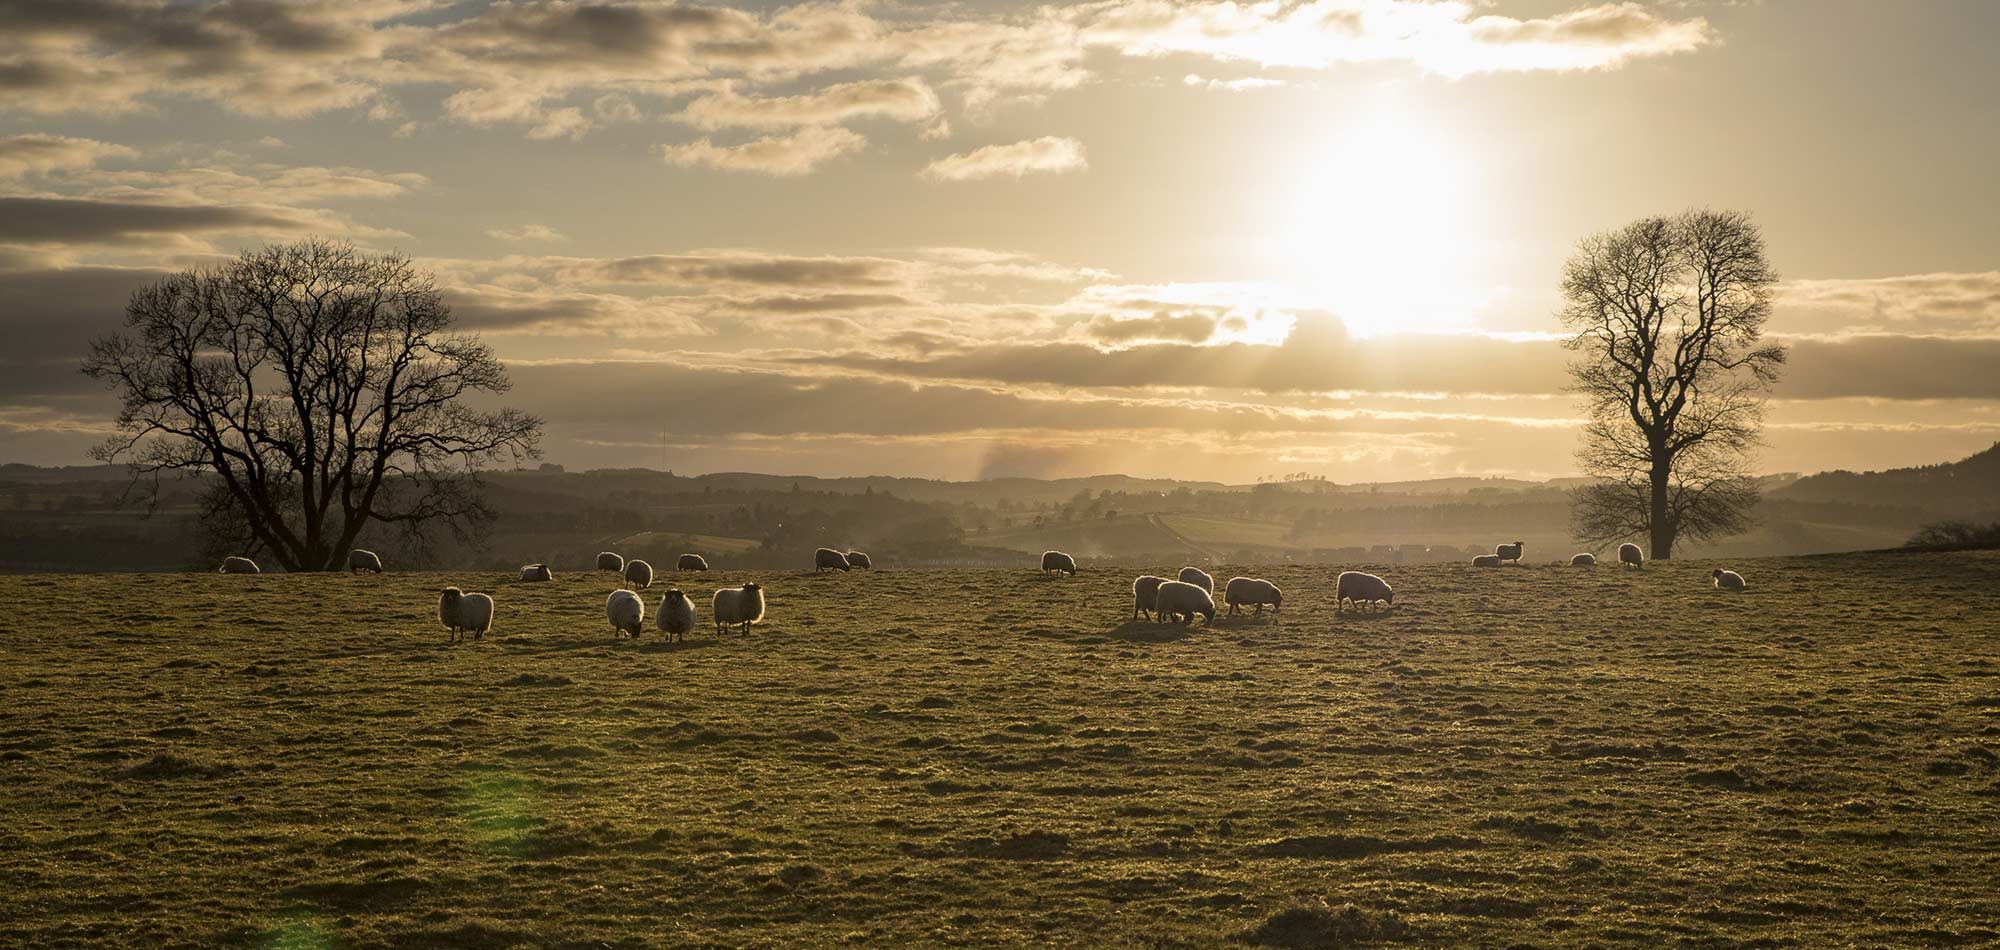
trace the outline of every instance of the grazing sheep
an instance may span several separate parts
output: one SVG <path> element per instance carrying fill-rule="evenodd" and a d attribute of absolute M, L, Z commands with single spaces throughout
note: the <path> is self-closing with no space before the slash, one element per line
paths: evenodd
<path fill-rule="evenodd" d="M 1144 575 L 1135 579 L 1133 583 L 1134 604 L 1133 611 L 1133 619 L 1152 619 L 1157 598 L 1158 589 L 1165 579 L 1161 577 L 1150 575 Z"/>
<path fill-rule="evenodd" d="M 872 569 L 872 563 L 867 553 L 855 551 L 850 551 L 845 554 L 846 559 L 853 568 L 864 569 Z"/>
<path fill-rule="evenodd" d="M 257 574 L 261 573 L 259 566 L 252 560 L 246 557 L 230 556 L 224 558 L 217 570 L 218 573 L 227 574 Z"/>
<path fill-rule="evenodd" d="M 1197 613 L 1203 617 L 1206 625 L 1212 625 L 1217 614 L 1211 593 L 1195 584 L 1179 581 L 1163 581 L 1159 586 L 1155 602 L 1156 619 L 1162 623 L 1178 621 L 1184 625 L 1190 624 Z"/>
<path fill-rule="evenodd" d="M 694 628 L 697 619 L 695 608 L 690 598 L 678 589 L 669 589 L 663 597 L 656 615 L 656 624 L 659 630 L 668 635 L 670 641 L 679 642 Z"/>
<path fill-rule="evenodd" d="M 642 559 L 635 558 L 625 563 L 623 574 L 624 581 L 640 589 L 649 587 L 653 580 L 654 573 L 649 563 Z"/>
<path fill-rule="evenodd" d="M 451 642 L 456 643 L 461 641 L 463 632 L 471 632 L 475 639 L 483 639 L 483 634 L 490 630 L 494 612 L 494 602 L 489 595 L 481 593 L 466 593 L 455 587 L 448 587 L 441 590 L 438 613 L 441 624 L 452 631 Z"/>
<path fill-rule="evenodd" d="M 552 581 L 553 577 L 552 571 L 547 564 L 535 564 L 522 567 L 520 573 L 520 580 L 530 582 Z"/>
<path fill-rule="evenodd" d="M 1282 591 L 1271 582 L 1260 578 L 1236 577 L 1229 580 L 1224 587 L 1229 616 L 1237 614 L 1240 606 L 1256 605 L 1256 614 L 1261 615 L 1267 603 L 1275 614 L 1281 608 Z"/>
<path fill-rule="evenodd" d="M 1190 566 L 1184 568 L 1179 572 L 1178 580 L 1184 583 L 1188 583 L 1201 587 L 1212 594 L 1215 588 L 1213 580 L 1211 576 L 1197 568 Z"/>
<path fill-rule="evenodd" d="M 625 561 L 621 556 L 613 552 L 602 552 L 597 555 L 596 569 L 605 571 L 622 572 L 625 566 Z"/>
<path fill-rule="evenodd" d="M 1512 561 L 1518 565 L 1524 549 L 1524 542 L 1518 540 L 1510 544 L 1502 544 L 1495 547 L 1495 556 L 1504 561 Z"/>
<path fill-rule="evenodd" d="M 1570 566 L 1575 567 L 1589 567 L 1593 568 L 1597 565 L 1597 560 L 1594 554 L 1587 552 L 1575 554 L 1570 561 Z"/>
<path fill-rule="evenodd" d="M 701 555 L 690 553 L 685 553 L 678 558 L 677 571 L 694 571 L 705 572 L 709 570 L 708 564 Z"/>
<path fill-rule="evenodd" d="M 747 583 L 739 588 L 726 588 L 715 591 L 712 602 L 712 612 L 718 635 L 725 624 L 739 625 L 741 632 L 747 633 L 750 625 L 763 619 L 765 607 L 765 597 L 760 587 L 754 583 Z"/>
<path fill-rule="evenodd" d="M 1058 551 L 1045 551 L 1041 559 L 1041 571 L 1045 573 L 1064 573 L 1073 577 L 1077 572 L 1077 567 L 1074 559 L 1071 555 Z"/>
<path fill-rule="evenodd" d="M 616 632 L 613 636 L 626 635 L 636 638 L 642 631 L 644 619 L 644 601 L 633 591 L 621 589 L 612 592 L 607 599 L 606 612 L 608 620 Z"/>
<path fill-rule="evenodd" d="M 1639 568 L 1643 568 L 1643 557 L 1641 549 L 1636 543 L 1622 543 L 1618 551 L 1618 557 L 1621 564 Z"/>
<path fill-rule="evenodd" d="M 1365 605 L 1371 609 L 1378 601 L 1393 607 L 1394 592 L 1390 585 L 1379 576 L 1357 571 L 1344 571 L 1337 577 L 1336 592 L 1336 612 L 1343 610 L 1347 602 L 1352 601 L 1358 609 Z"/>
<path fill-rule="evenodd" d="M 377 574 L 383 573 L 383 566 L 380 558 L 375 552 L 359 549 L 355 549 L 350 552 L 348 563 L 350 573 L 357 573 L 363 571 L 367 571 Z"/>
<path fill-rule="evenodd" d="M 1471 564 L 1476 567 L 1497 567 L 1501 565 L 1501 558 L 1497 555 L 1480 555 L 1473 558 Z"/>
<path fill-rule="evenodd" d="M 1746 582 L 1741 575 L 1733 571 L 1721 569 L 1716 569 L 1712 573 L 1714 587 L 1718 589 L 1735 590 L 1741 591 L 1746 589 Z"/>
<path fill-rule="evenodd" d="M 845 555 L 838 551 L 828 548 L 820 548 L 815 551 L 814 560 L 816 573 L 831 569 L 835 569 L 845 572 L 849 570 L 851 566 Z"/>

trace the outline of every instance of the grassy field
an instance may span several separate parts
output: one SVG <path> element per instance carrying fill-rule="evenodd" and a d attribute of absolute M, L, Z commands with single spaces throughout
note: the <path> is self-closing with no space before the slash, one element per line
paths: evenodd
<path fill-rule="evenodd" d="M 1129 622 L 1128 569 L 1046 579 L 1031 570 L 764 574 L 771 614 L 753 633 L 615 642 L 602 614 L 608 576 L 571 571 L 542 586 L 491 576 L 0 576 L 0 946 L 316 947 L 1285 946 L 1861 946 L 1993 944 L 2000 923 L 2000 555 L 1853 555 L 1736 563 L 1753 587 L 1739 596 L 1708 590 L 1706 562 L 1653 565 L 1642 573 L 1443 565 L 1394 569 L 1400 606 L 1383 616 L 1334 616 L 1331 568 L 1259 568 L 1289 592 L 1283 615 L 1187 629 Z M 443 582 L 495 593 L 496 635 L 450 648 L 432 613 Z M 702 576 L 699 604 L 713 586 L 748 575 Z"/>

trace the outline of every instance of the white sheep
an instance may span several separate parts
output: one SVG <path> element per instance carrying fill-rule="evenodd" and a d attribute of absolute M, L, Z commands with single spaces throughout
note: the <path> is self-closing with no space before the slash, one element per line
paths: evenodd
<path fill-rule="evenodd" d="M 762 621 L 765 610 L 765 595 L 755 582 L 743 584 L 741 588 L 727 588 L 716 590 L 712 600 L 712 612 L 718 635 L 726 624 L 740 625 L 741 632 L 747 633 L 751 624 Z"/>
<path fill-rule="evenodd" d="M 1236 615 L 1241 606 L 1256 605 L 1256 614 L 1261 615 L 1265 606 L 1269 605 L 1275 614 L 1280 610 L 1283 592 L 1269 580 L 1239 576 L 1231 579 L 1225 584 L 1224 591 L 1229 615 Z"/>
<path fill-rule="evenodd" d="M 216 573 L 229 574 L 258 574 L 262 572 L 259 567 L 251 558 L 236 556 L 224 557 Z"/>
<path fill-rule="evenodd" d="M 864 552 L 850 551 L 845 554 L 846 559 L 852 567 L 860 569 L 872 569 L 872 562 L 869 556 Z"/>
<path fill-rule="evenodd" d="M 1523 541 L 1517 541 L 1510 544 L 1502 544 L 1495 547 L 1495 556 L 1504 561 L 1513 561 L 1518 565 L 1525 546 Z"/>
<path fill-rule="evenodd" d="M 1475 567 L 1497 567 L 1501 565 L 1501 558 L 1497 555 L 1480 555 L 1474 557 L 1470 563 Z"/>
<path fill-rule="evenodd" d="M 534 564 L 523 566 L 520 571 L 520 580 L 528 582 L 544 582 L 553 580 L 553 573 L 547 564 Z"/>
<path fill-rule="evenodd" d="M 1746 583 L 1743 577 L 1736 572 L 1722 569 L 1716 569 L 1712 573 L 1714 587 L 1718 589 L 1735 590 L 1741 591 L 1746 589 Z"/>
<path fill-rule="evenodd" d="M 1051 550 L 1043 553 L 1041 560 L 1041 571 L 1045 573 L 1063 573 L 1073 577 L 1077 572 L 1076 562 L 1072 556 L 1063 552 Z"/>
<path fill-rule="evenodd" d="M 638 589 L 649 587 L 653 580 L 654 573 L 652 568 L 648 562 L 642 559 L 635 558 L 625 563 L 623 573 L 624 581 Z"/>
<path fill-rule="evenodd" d="M 656 624 L 659 630 L 668 635 L 670 641 L 680 641 L 693 630 L 697 620 L 696 611 L 691 599 L 679 589 L 669 589 L 662 598 L 656 616 Z"/>
<path fill-rule="evenodd" d="M 1644 559 L 1641 548 L 1637 544 L 1628 542 L 1622 544 L 1618 550 L 1618 558 L 1622 565 L 1629 565 L 1635 568 L 1642 568 Z"/>
<path fill-rule="evenodd" d="M 816 550 L 814 556 L 815 573 L 835 569 L 845 572 L 849 570 L 851 566 L 844 554 L 833 549 L 823 547 Z"/>
<path fill-rule="evenodd" d="M 1155 608 L 1159 586 L 1166 581 L 1163 577 L 1144 575 L 1135 579 L 1132 586 L 1134 598 L 1133 619 L 1151 619 Z"/>
<path fill-rule="evenodd" d="M 380 558 L 375 552 L 359 549 L 355 549 L 350 552 L 348 563 L 350 573 L 357 573 L 363 571 L 367 571 L 377 574 L 383 573 L 383 566 Z"/>
<path fill-rule="evenodd" d="M 644 604 L 639 595 L 629 590 L 620 589 L 612 592 L 607 599 L 606 610 L 607 619 L 616 632 L 613 636 L 626 635 L 637 638 L 642 631 L 644 620 Z"/>
<path fill-rule="evenodd" d="M 1178 581 L 1163 581 L 1159 586 L 1155 602 L 1155 609 L 1158 623 L 1177 622 L 1191 625 L 1194 615 L 1202 615 L 1206 625 L 1212 625 L 1216 615 L 1216 609 L 1210 592 L 1194 584 Z"/>
<path fill-rule="evenodd" d="M 451 642 L 461 642 L 463 632 L 471 632 L 475 639 L 483 639 L 484 633 L 490 631 L 494 614 L 494 601 L 489 595 L 482 593 L 466 593 L 455 587 L 445 587 L 440 594 L 438 613 L 441 624 L 452 631 Z"/>
<path fill-rule="evenodd" d="M 1336 592 L 1336 612 L 1340 612 L 1350 600 L 1359 608 L 1365 607 L 1371 610 L 1378 601 L 1393 607 L 1394 592 L 1391 586 L 1381 577 L 1368 573 L 1356 571 L 1344 571 L 1337 577 Z"/>
<path fill-rule="evenodd" d="M 624 559 L 616 553 L 607 551 L 599 553 L 596 560 L 596 569 L 603 571 L 623 572 L 625 565 Z"/>
<path fill-rule="evenodd" d="M 1178 580 L 1184 583 L 1188 583 L 1201 587 L 1212 595 L 1215 587 L 1212 577 L 1208 574 L 1195 567 L 1189 566 L 1182 569 L 1178 575 Z"/>
<path fill-rule="evenodd" d="M 677 571 L 692 571 L 705 572 L 709 570 L 708 564 L 700 554 L 684 553 L 678 557 Z"/>
<path fill-rule="evenodd" d="M 1593 568 L 1597 565 L 1597 560 L 1594 554 L 1587 552 L 1575 554 L 1570 560 L 1570 566 L 1575 567 L 1584 567 Z"/>

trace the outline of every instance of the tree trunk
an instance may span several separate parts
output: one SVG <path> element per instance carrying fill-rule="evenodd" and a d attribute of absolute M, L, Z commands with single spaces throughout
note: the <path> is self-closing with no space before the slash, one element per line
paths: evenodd
<path fill-rule="evenodd" d="M 1670 560 L 1675 539 L 1675 526 L 1669 522 L 1668 507 L 1668 493 L 1670 470 L 1667 466 L 1655 465 L 1650 474 L 1650 498 L 1648 523 L 1650 538 L 1651 560 Z"/>

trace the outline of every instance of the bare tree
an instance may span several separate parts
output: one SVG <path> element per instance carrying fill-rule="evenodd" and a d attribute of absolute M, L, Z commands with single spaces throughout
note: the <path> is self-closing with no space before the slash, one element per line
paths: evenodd
<path fill-rule="evenodd" d="M 477 338 L 450 332 L 451 316 L 432 278 L 399 255 L 368 256 L 345 244 L 312 239 L 247 253 L 219 269 L 178 273 L 135 293 L 127 306 L 126 331 L 94 341 L 81 370 L 119 393 L 118 435 L 95 451 L 100 460 L 128 462 L 138 479 L 178 473 L 214 479 L 203 498 L 204 520 L 290 571 L 339 570 L 362 532 L 373 522 L 415 534 L 442 524 L 463 535 L 489 520 L 476 476 L 481 463 L 539 457 L 540 420 L 513 409 L 476 409 L 468 397 L 509 390 L 504 367 Z"/>
<path fill-rule="evenodd" d="M 1656 560 L 1670 558 L 1676 541 L 1736 534 L 1750 526 L 1757 493 L 1746 464 L 1758 442 L 1765 396 L 1786 358 L 1782 347 L 1761 342 L 1776 276 L 1766 258 L 1762 235 L 1746 213 L 1701 210 L 1646 219 L 1585 240 L 1564 267 L 1562 322 L 1576 334 L 1564 344 L 1581 357 L 1570 364 L 1573 391 L 1583 395 L 1588 416 L 1578 457 L 1585 472 L 1601 480 L 1577 493 L 1572 514 L 1576 533 L 1595 542 L 1645 537 Z"/>

